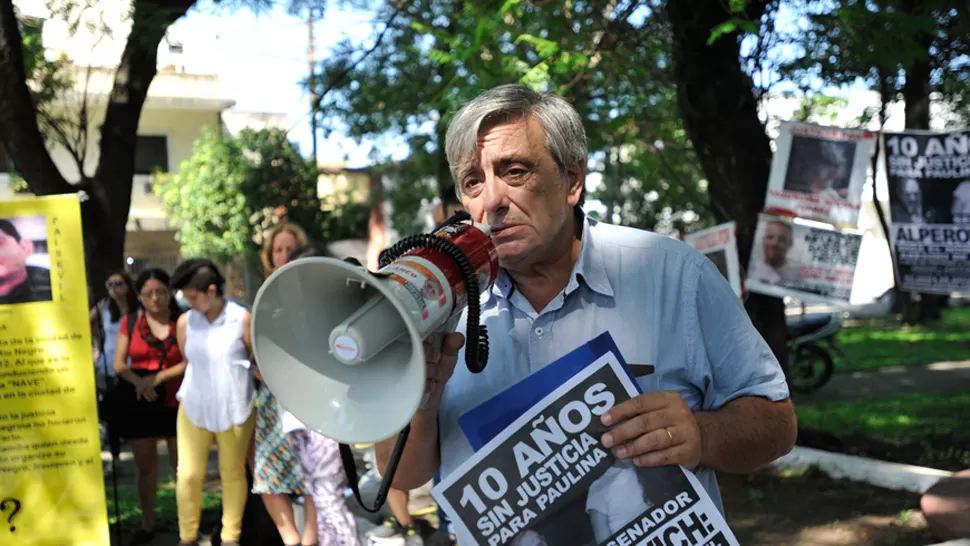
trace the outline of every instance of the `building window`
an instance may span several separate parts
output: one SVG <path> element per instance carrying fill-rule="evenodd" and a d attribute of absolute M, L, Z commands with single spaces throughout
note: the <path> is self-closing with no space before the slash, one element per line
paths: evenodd
<path fill-rule="evenodd" d="M 139 135 L 136 140 L 135 161 L 135 174 L 141 174 L 148 175 L 152 174 L 157 170 L 164 172 L 168 172 L 168 161 L 167 136 L 143 136 Z"/>

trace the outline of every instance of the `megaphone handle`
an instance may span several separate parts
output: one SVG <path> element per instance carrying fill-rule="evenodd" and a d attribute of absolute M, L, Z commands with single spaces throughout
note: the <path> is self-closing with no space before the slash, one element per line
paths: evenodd
<path fill-rule="evenodd" d="M 348 483 L 359 505 L 366 511 L 370 513 L 378 513 L 385 503 L 410 431 L 410 424 L 400 432 L 388 464 L 387 470 L 383 478 L 374 502 L 374 506 L 370 507 L 365 504 L 360 494 L 356 463 L 349 445 L 341 443 L 339 447 L 345 473 L 348 479 Z"/>

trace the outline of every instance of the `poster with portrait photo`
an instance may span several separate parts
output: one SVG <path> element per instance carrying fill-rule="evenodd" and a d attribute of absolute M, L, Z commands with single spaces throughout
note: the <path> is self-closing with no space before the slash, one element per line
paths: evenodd
<path fill-rule="evenodd" d="M 856 227 L 861 207 L 862 191 L 876 140 L 876 133 L 859 130 L 837 128 L 790 121 L 781 124 L 771 168 L 764 210 L 769 213 L 805 218 L 842 227 Z"/>
<path fill-rule="evenodd" d="M 47 302 L 52 300 L 52 292 L 46 216 L 41 214 L 31 215 L 0 217 L 0 305 L 9 305 L 36 302 Z"/>
<path fill-rule="evenodd" d="M 742 293 L 742 287 L 736 236 L 736 223 L 732 221 L 689 234 L 685 238 L 685 242 L 703 254 L 715 264 L 724 277 L 728 280 L 736 294 L 740 297 Z"/>
<path fill-rule="evenodd" d="M 892 243 L 901 287 L 905 290 L 941 294 L 970 291 L 970 130 L 943 133 L 911 130 L 898 133 L 883 133 L 883 157 L 881 177 L 885 178 L 889 192 Z"/>
<path fill-rule="evenodd" d="M 848 306 L 850 299 L 863 234 L 853 230 L 839 230 L 824 225 L 766 214 L 760 214 L 746 278 L 746 287 L 748 291 L 779 297 L 789 296 L 802 301 L 823 303 L 840 306 Z"/>
<path fill-rule="evenodd" d="M 598 440 L 606 430 L 597 417 L 610 408 L 640 394 L 609 333 L 605 333 L 463 415 L 458 421 L 476 453 L 432 489 L 432 495 L 453 521 L 459 543 L 465 546 L 582 544 L 587 545 L 642 545 L 675 543 L 693 545 L 734 545 L 738 543 L 715 505 L 694 474 L 678 466 L 640 468 L 603 447 Z"/>

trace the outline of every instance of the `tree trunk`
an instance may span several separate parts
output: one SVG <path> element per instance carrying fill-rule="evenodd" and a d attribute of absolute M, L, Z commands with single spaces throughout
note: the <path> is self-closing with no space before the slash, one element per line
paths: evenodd
<path fill-rule="evenodd" d="M 902 92 L 904 100 L 905 129 L 929 130 L 930 125 L 930 109 L 931 77 L 932 67 L 930 53 L 933 38 L 925 35 L 919 42 L 924 53 L 905 69 L 905 80 Z M 904 324 L 921 324 L 941 319 L 941 308 L 947 297 L 936 294 L 921 293 L 914 299 L 911 294 L 898 290 L 899 307 Z M 912 15 L 920 15 L 924 11 L 917 0 L 911 0 L 903 4 L 903 12 Z"/>
<path fill-rule="evenodd" d="M 194 4 L 194 0 L 164 1 L 147 0 L 135 1 L 132 16 L 132 29 L 122 56 L 109 97 L 104 121 L 100 129 L 100 159 L 93 178 L 83 177 L 78 184 L 68 183 L 52 161 L 37 123 L 36 114 L 26 83 L 21 37 L 11 0 L 0 0 L 0 105 L 0 139 L 11 155 L 16 170 L 24 177 L 30 191 L 38 195 L 67 194 L 82 190 L 88 195 L 81 204 L 82 224 L 88 281 L 96 301 L 107 295 L 103 282 L 109 273 L 123 267 L 125 237 L 131 197 L 137 127 L 149 87 L 157 71 L 157 49 L 169 26 L 182 16 Z"/>
<path fill-rule="evenodd" d="M 696 0 L 692 2 L 667 1 L 667 15 L 671 25 L 673 44 L 673 72 L 677 88 L 679 108 L 689 135 L 708 181 L 708 189 L 718 223 L 733 219 L 737 224 L 739 262 L 746 267 L 750 256 L 758 215 L 763 208 L 772 157 L 769 141 L 759 117 L 753 83 L 741 68 L 738 35 L 734 33 L 722 36 L 710 45 L 706 45 L 713 29 L 730 17 L 725 2 L 718 0 Z M 746 305 L 754 325 L 770 345 L 776 357 L 787 368 L 786 327 L 784 305 L 781 299 L 751 293 Z M 749 2 L 749 19 L 758 20 L 765 9 L 764 2 Z"/>

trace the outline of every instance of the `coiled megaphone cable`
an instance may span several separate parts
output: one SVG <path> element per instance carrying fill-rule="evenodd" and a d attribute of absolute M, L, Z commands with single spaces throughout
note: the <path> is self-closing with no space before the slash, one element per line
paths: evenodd
<path fill-rule="evenodd" d="M 480 304 L 478 279 L 474 267 L 466 254 L 450 240 L 436 235 L 442 228 L 471 218 L 467 212 L 459 211 L 430 234 L 420 234 L 407 237 L 379 254 L 379 268 L 383 268 L 398 258 L 411 251 L 423 248 L 436 250 L 451 258 L 458 265 L 466 286 L 467 302 L 466 343 L 465 360 L 469 371 L 477 374 L 484 370 L 489 356 L 488 336 L 486 327 L 480 324 Z M 340 454 L 349 485 L 359 505 L 368 513 L 378 513 L 385 503 L 411 429 L 410 423 L 400 432 L 389 460 L 385 475 L 372 506 L 368 506 L 362 499 L 359 489 L 356 462 L 349 444 L 339 443 Z M 344 261 L 362 265 L 355 259 L 349 258 Z"/>
<path fill-rule="evenodd" d="M 489 344 L 486 326 L 480 324 L 480 310 L 479 285 L 475 269 L 468 257 L 457 245 L 450 240 L 436 235 L 441 228 L 472 218 L 466 211 L 459 211 L 432 234 L 419 234 L 407 237 L 379 254 L 379 267 L 383 268 L 398 258 L 411 251 L 424 248 L 436 250 L 451 258 L 459 267 L 466 286 L 467 302 L 466 339 L 467 346 L 465 353 L 466 365 L 470 372 L 477 374 L 484 370 L 489 356 Z"/>

